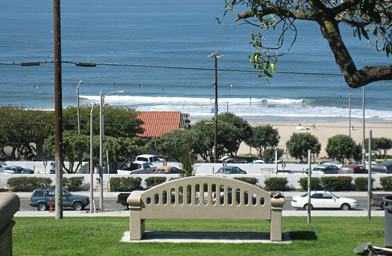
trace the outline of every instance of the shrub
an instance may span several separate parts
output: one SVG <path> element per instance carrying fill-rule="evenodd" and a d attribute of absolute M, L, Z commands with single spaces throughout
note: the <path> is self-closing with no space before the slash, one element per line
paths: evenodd
<path fill-rule="evenodd" d="M 368 178 L 366 177 L 359 177 L 354 180 L 355 185 L 355 189 L 358 191 L 368 191 Z M 374 179 L 372 179 L 371 182 L 371 187 L 373 187 Z"/>
<path fill-rule="evenodd" d="M 149 177 L 145 179 L 145 181 L 147 188 L 155 186 L 160 184 L 166 182 L 166 177 Z"/>
<path fill-rule="evenodd" d="M 391 191 L 392 189 L 392 177 L 390 176 L 384 176 L 386 177 L 381 177 L 380 179 L 380 183 L 384 190 L 387 191 Z"/>
<path fill-rule="evenodd" d="M 114 177 L 110 178 L 110 191 L 112 192 L 116 191 L 125 192 L 129 192 L 142 189 L 141 187 L 141 183 L 142 179 L 139 177 Z"/>
<path fill-rule="evenodd" d="M 287 178 L 273 177 L 274 178 L 269 178 L 264 181 L 266 191 L 283 191 L 287 190 L 287 186 L 288 182 Z"/>
<path fill-rule="evenodd" d="M 37 188 L 46 188 L 51 187 L 52 181 L 50 178 L 38 177 L 14 177 L 7 180 L 7 184 L 11 191 L 16 192 L 30 192 Z"/>
<path fill-rule="evenodd" d="M 321 181 L 319 177 L 311 177 L 311 190 L 321 190 L 322 188 Z M 306 177 L 302 177 L 304 178 L 300 178 L 298 182 L 299 182 L 302 191 L 307 191 L 308 187 L 308 178 Z"/>
<path fill-rule="evenodd" d="M 321 178 L 321 182 L 323 189 L 333 191 L 344 191 L 351 190 L 352 184 L 351 185 L 352 178 L 349 176 L 343 176 L 339 177 L 323 177 Z"/>
<path fill-rule="evenodd" d="M 67 188 L 70 191 L 82 191 L 82 186 L 84 178 L 85 177 L 72 177 L 70 178 L 63 178 L 63 186 Z"/>
<path fill-rule="evenodd" d="M 249 183 L 250 184 L 255 185 L 256 187 L 258 180 L 258 179 L 253 177 L 235 177 L 234 179 Z"/>

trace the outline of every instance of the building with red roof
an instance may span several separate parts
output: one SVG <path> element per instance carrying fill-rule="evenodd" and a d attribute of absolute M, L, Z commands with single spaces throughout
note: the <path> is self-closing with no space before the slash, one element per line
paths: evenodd
<path fill-rule="evenodd" d="M 137 118 L 142 120 L 145 123 L 139 127 L 144 128 L 144 133 L 140 134 L 137 134 L 137 136 L 142 137 L 159 137 L 163 134 L 171 131 L 175 129 L 189 129 L 190 127 L 189 114 L 185 114 L 178 111 L 140 111 Z"/>

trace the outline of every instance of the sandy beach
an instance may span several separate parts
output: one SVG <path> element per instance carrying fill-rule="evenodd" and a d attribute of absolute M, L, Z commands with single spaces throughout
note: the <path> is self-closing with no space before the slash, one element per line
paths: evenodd
<path fill-rule="evenodd" d="M 320 157 L 328 156 L 325 150 L 329 138 L 335 135 L 340 134 L 349 135 L 349 122 L 330 122 L 308 123 L 280 122 L 273 122 L 269 123 L 265 122 L 249 122 L 250 126 L 265 125 L 269 124 L 278 129 L 280 137 L 279 148 L 286 148 L 286 141 L 290 139 L 290 136 L 294 133 L 302 133 L 307 132 L 316 136 L 322 145 Z M 386 137 L 392 139 L 392 123 L 382 122 L 372 123 L 365 123 L 365 137 L 369 138 L 369 131 L 372 130 L 372 138 Z M 363 137 L 363 122 L 353 122 L 352 124 L 353 128 L 351 132 L 352 138 L 358 143 L 362 143 Z M 251 149 L 246 144 L 242 143 L 239 150 L 238 155 L 249 155 L 251 150 L 252 155 L 256 154 L 256 149 Z"/>

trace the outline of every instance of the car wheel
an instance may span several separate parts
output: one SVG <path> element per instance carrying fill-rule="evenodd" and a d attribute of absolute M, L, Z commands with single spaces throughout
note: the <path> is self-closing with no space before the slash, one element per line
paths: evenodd
<path fill-rule="evenodd" d="M 37 206 L 37 210 L 40 211 L 45 211 L 47 209 L 47 205 L 44 203 L 39 203 Z"/>
<path fill-rule="evenodd" d="M 340 209 L 346 211 L 351 209 L 350 205 L 346 203 L 342 204 L 340 208 L 342 208 Z"/>
<path fill-rule="evenodd" d="M 309 209 L 308 208 L 308 204 L 305 204 L 303 208 L 305 210 Z M 310 210 L 313 210 L 313 207 L 310 203 Z"/>
<path fill-rule="evenodd" d="M 73 209 L 79 211 L 83 209 L 83 207 L 82 203 L 78 202 L 75 202 L 73 205 Z"/>

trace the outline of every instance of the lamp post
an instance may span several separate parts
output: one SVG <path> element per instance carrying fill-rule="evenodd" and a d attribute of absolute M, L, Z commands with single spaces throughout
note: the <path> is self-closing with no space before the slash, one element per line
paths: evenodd
<path fill-rule="evenodd" d="M 223 57 L 223 55 L 219 54 L 216 52 L 214 52 L 207 56 L 208 57 L 213 57 L 214 59 L 215 67 L 214 86 L 215 93 L 214 112 L 214 157 L 214 163 L 216 163 L 217 159 L 217 139 L 218 113 L 218 90 L 217 71 L 217 59 Z"/>
<path fill-rule="evenodd" d="M 91 105 L 90 118 L 90 196 L 91 200 L 90 207 L 90 213 L 93 213 L 94 198 L 93 189 L 93 176 L 94 172 L 93 157 L 93 116 L 94 104 Z"/>
<path fill-rule="evenodd" d="M 123 93 L 126 91 L 114 91 L 110 92 L 105 95 L 103 93 L 101 89 L 100 94 L 100 143 L 99 158 L 99 162 L 100 188 L 100 208 L 102 213 L 103 211 L 103 145 L 104 127 L 104 98 L 110 94 L 115 93 Z"/>
<path fill-rule="evenodd" d="M 76 89 L 77 97 L 77 113 L 78 129 L 78 134 L 80 134 L 80 115 L 79 100 L 79 88 L 80 86 L 83 82 L 81 79 L 78 84 Z"/>
<path fill-rule="evenodd" d="M 366 168 L 365 161 L 365 129 L 365 86 L 363 86 L 362 104 L 363 120 L 363 134 L 362 151 L 362 161 L 364 168 Z"/>
<path fill-rule="evenodd" d="M 351 98 L 352 94 L 349 94 L 349 136 L 351 139 L 351 130 L 352 126 L 351 121 Z"/>

